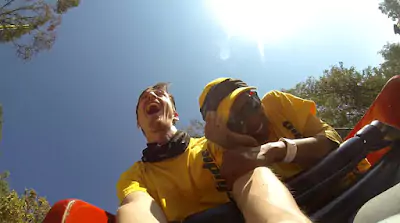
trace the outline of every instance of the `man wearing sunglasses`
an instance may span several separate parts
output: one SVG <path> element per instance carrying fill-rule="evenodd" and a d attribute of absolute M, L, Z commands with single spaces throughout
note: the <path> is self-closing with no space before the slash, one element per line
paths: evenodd
<path fill-rule="evenodd" d="M 300 98 L 290 94 L 274 90 L 269 92 L 260 99 L 254 87 L 249 86 L 241 80 L 230 78 L 218 78 L 207 84 L 199 98 L 200 110 L 203 118 L 206 122 L 205 135 L 207 139 L 216 143 L 227 149 L 224 155 L 224 161 L 221 172 L 229 184 L 235 181 L 238 177 L 259 166 L 268 166 L 279 176 L 284 180 L 292 177 L 315 164 L 330 152 L 338 147 L 342 141 L 338 133 L 330 126 L 316 117 L 316 105 L 313 101 Z M 370 167 L 366 160 L 359 166 L 365 170 Z"/>
<path fill-rule="evenodd" d="M 117 186 L 117 194 L 121 204 L 117 212 L 117 222 L 123 223 L 132 222 L 181 222 L 194 214 L 226 204 L 230 204 L 231 199 L 235 200 L 246 222 L 281 222 L 308 223 L 309 221 L 296 204 L 289 191 L 269 169 L 265 167 L 255 168 L 255 170 L 238 178 L 232 185 L 233 190 L 229 191 L 218 172 L 218 168 L 221 164 L 222 148 L 214 143 L 208 141 L 204 138 L 192 138 L 186 133 L 176 129 L 175 124 L 178 119 L 174 98 L 167 90 L 167 84 L 160 83 L 145 89 L 139 97 L 136 109 L 137 123 L 141 129 L 147 141 L 147 147 L 142 151 L 143 155 L 141 161 L 136 162 L 120 176 Z M 222 222 L 233 222 L 237 216 L 233 213 Z M 256 202 L 260 207 L 251 207 L 250 203 Z"/>

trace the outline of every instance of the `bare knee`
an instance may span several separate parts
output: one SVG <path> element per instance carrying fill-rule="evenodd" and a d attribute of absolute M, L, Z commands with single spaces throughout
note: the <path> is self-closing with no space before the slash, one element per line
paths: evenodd
<path fill-rule="evenodd" d="M 269 168 L 265 167 L 257 167 L 257 168 L 240 177 L 234 182 L 232 191 L 235 199 L 240 200 L 251 195 L 252 191 L 255 187 L 257 188 L 261 186 L 267 186 L 264 184 L 268 181 L 269 183 L 271 178 L 277 178 L 274 174 Z"/>

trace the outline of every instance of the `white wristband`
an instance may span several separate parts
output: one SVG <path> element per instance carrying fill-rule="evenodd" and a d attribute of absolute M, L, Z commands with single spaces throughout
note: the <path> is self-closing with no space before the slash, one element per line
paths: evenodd
<path fill-rule="evenodd" d="M 281 141 L 285 143 L 287 148 L 286 155 L 283 161 L 283 162 L 288 163 L 292 163 L 295 158 L 297 154 L 297 146 L 295 142 L 293 140 L 285 138 L 280 138 L 279 141 Z"/>

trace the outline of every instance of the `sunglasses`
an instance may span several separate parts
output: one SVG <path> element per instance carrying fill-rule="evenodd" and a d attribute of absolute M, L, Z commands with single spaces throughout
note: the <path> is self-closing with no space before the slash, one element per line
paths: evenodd
<path fill-rule="evenodd" d="M 231 131 L 242 134 L 247 134 L 245 126 L 246 124 L 246 120 L 253 115 L 257 114 L 261 108 L 261 101 L 256 91 L 251 91 L 241 96 L 242 97 L 246 97 L 244 104 L 237 110 L 232 110 L 235 108 L 231 108 L 230 116 L 228 119 L 227 126 Z"/>

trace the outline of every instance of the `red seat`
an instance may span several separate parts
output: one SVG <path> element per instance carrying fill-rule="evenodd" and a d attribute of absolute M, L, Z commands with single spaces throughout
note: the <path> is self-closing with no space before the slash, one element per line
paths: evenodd
<path fill-rule="evenodd" d="M 115 220 L 115 216 L 93 205 L 78 199 L 66 199 L 58 202 L 54 204 L 43 222 L 44 223 L 112 223 L 116 222 Z"/>
<path fill-rule="evenodd" d="M 391 78 L 385 85 L 361 120 L 354 126 L 354 128 L 348 135 L 345 139 L 346 140 L 354 136 L 361 128 L 370 123 L 374 120 L 378 120 L 382 122 L 387 123 L 395 127 L 400 128 L 400 74 Z M 367 156 L 367 158 L 371 165 L 373 165 L 385 154 L 386 154 L 389 148 L 385 148 L 378 151 L 372 153 Z"/>

